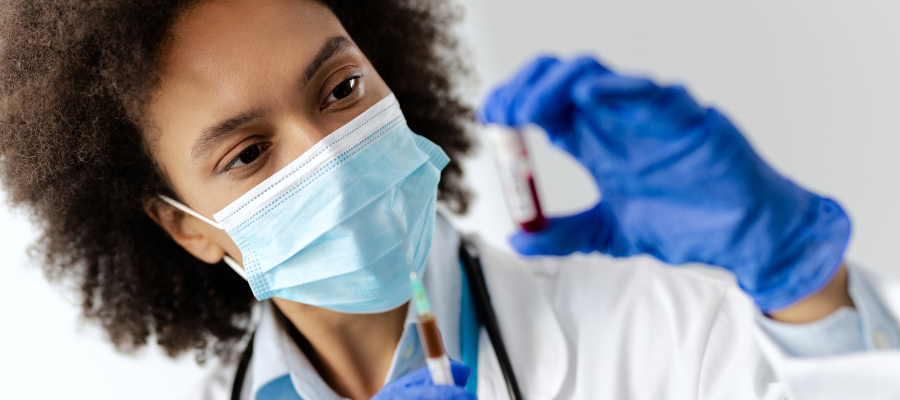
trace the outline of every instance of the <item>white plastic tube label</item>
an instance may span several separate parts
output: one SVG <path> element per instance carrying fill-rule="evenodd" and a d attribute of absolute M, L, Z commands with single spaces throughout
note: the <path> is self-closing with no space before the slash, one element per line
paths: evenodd
<path fill-rule="evenodd" d="M 530 185 L 532 177 L 530 164 L 526 154 L 523 136 L 519 131 L 496 125 L 490 125 L 487 129 L 492 145 L 500 180 L 510 214 L 515 223 L 524 223 L 534 220 L 537 216 L 537 208 L 535 204 Z"/>
<path fill-rule="evenodd" d="M 454 381 L 448 356 L 445 354 L 444 356 L 436 358 L 430 358 L 426 357 L 426 364 L 433 381 L 434 385 L 454 385 Z"/>

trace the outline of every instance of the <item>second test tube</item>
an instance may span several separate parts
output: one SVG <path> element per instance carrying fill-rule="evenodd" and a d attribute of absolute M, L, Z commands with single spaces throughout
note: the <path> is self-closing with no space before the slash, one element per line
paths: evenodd
<path fill-rule="evenodd" d="M 512 220 L 520 226 L 525 232 L 535 232 L 543 230 L 547 225 L 547 221 L 542 212 L 534 181 L 531 164 L 528 157 L 522 132 L 518 129 L 497 125 L 489 125 L 487 129 L 494 151 L 494 155 L 501 183 Z"/>

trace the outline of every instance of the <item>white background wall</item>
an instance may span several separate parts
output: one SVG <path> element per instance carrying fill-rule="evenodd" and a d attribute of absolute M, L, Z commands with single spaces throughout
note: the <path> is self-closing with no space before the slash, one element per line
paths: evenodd
<path fill-rule="evenodd" d="M 900 278 L 898 247 L 900 240 L 900 209 L 894 205 L 900 193 L 900 160 L 896 157 L 900 136 L 895 135 L 900 96 L 900 3 L 890 0 L 859 2 L 816 0 L 734 2 L 705 0 L 688 1 L 464 0 L 469 12 L 463 28 L 482 82 L 476 90 L 478 98 L 538 52 L 570 55 L 589 51 L 613 68 L 686 85 L 698 98 L 727 112 L 774 167 L 812 190 L 835 197 L 851 213 L 855 229 L 848 258 Z M 0 298 L 4 318 L 0 334 L 0 397 L 14 399 L 170 399 L 184 393 L 204 372 L 188 357 L 172 363 L 152 346 L 133 356 L 115 354 L 95 327 L 79 323 L 76 303 L 44 281 L 38 267 L 29 264 L 24 250 L 36 234 L 25 219 L 0 206 L 0 248 L 3 258 Z M 550 214 L 567 214 L 590 206 L 599 196 L 588 178 L 573 163 L 536 136 L 530 138 L 538 165 L 538 179 L 543 201 Z M 461 229 L 477 231 L 501 247 L 511 231 L 490 157 L 484 150 L 466 163 L 470 183 L 479 196 L 469 216 L 456 220 Z"/>

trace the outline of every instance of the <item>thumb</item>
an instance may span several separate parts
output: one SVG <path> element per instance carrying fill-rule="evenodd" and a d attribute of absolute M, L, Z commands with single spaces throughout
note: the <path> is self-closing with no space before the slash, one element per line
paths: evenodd
<path fill-rule="evenodd" d="M 544 255 L 564 256 L 575 252 L 588 253 L 595 251 L 606 252 L 611 241 L 612 231 L 609 218 L 604 218 L 605 213 L 605 205 L 601 202 L 592 209 L 576 215 L 558 218 L 551 218 L 547 227 L 539 232 L 529 232 L 519 231 L 510 238 L 510 243 L 517 252 L 525 256 Z"/>

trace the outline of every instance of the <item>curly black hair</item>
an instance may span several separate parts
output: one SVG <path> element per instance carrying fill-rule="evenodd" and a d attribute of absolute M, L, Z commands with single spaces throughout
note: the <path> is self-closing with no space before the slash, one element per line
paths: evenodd
<path fill-rule="evenodd" d="M 192 349 L 200 363 L 213 355 L 227 358 L 247 332 L 254 298 L 247 283 L 224 266 L 204 264 L 175 243 L 144 211 L 143 203 L 156 194 L 173 192 L 153 160 L 143 140 L 141 111 L 159 80 L 160 57 L 176 16 L 198 0 L 1 0 L 0 37 L 0 175 L 12 205 L 26 209 L 43 233 L 35 248 L 49 280 L 75 284 L 80 290 L 84 318 L 99 322 L 119 351 L 131 351 L 146 344 L 151 334 L 171 357 Z M 439 198 L 454 212 L 465 213 L 469 198 L 458 159 L 469 151 L 473 142 L 467 131 L 473 119 L 472 109 L 461 100 L 456 87 L 469 72 L 450 29 L 462 14 L 458 8 L 439 0 L 319 0 L 331 9 L 398 99 L 411 129 L 441 146 L 451 159 L 439 183 Z"/>

